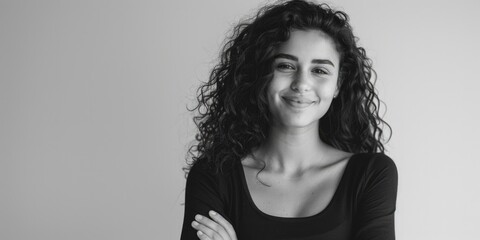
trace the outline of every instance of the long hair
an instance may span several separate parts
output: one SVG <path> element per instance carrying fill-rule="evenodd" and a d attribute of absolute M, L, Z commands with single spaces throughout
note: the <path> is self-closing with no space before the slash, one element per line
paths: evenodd
<path fill-rule="evenodd" d="M 341 150 L 354 153 L 365 152 L 384 152 L 382 126 L 390 127 L 379 115 L 380 101 L 375 91 L 374 85 L 376 78 L 371 61 L 363 48 L 357 46 L 357 39 L 353 34 L 347 13 L 333 10 L 326 4 L 316 4 L 299 0 L 293 0 L 266 6 L 260 9 L 256 16 L 237 25 L 223 47 L 219 62 L 213 69 L 208 80 L 199 87 L 197 93 L 198 104 L 190 111 L 197 111 L 194 121 L 199 130 L 195 136 L 197 143 L 190 147 L 185 173 L 198 161 L 205 161 L 218 172 L 225 166 L 241 159 L 250 153 L 253 148 L 260 146 L 269 134 L 270 113 L 266 96 L 266 90 L 273 75 L 272 63 L 275 52 L 279 45 L 289 39 L 290 33 L 293 29 L 304 30 L 321 30 L 333 39 L 340 57 L 339 80 L 338 78 L 339 93 L 324 116 L 320 119 L 319 136 L 326 143 Z"/>

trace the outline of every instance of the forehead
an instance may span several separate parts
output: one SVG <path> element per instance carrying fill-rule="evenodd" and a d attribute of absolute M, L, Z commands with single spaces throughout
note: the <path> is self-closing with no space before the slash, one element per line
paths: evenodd
<path fill-rule="evenodd" d="M 278 49 L 278 53 L 283 53 L 293 55 L 299 58 L 299 61 L 309 61 L 313 59 L 328 59 L 335 63 L 339 63 L 339 54 L 336 48 L 335 42 L 330 36 L 323 32 L 319 30 L 292 30 L 289 39 L 285 42 L 281 44 Z"/>

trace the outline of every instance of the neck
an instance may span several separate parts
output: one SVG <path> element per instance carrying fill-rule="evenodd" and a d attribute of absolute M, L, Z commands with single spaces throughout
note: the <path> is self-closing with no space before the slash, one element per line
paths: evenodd
<path fill-rule="evenodd" d="M 283 128 L 272 126 L 270 130 L 269 136 L 264 144 L 254 152 L 254 157 L 264 160 L 267 165 L 267 170 L 285 175 L 294 176 L 301 173 L 322 161 L 322 159 L 328 149 L 328 145 L 321 140 L 318 133 L 318 124 L 314 124 L 304 128 Z"/>

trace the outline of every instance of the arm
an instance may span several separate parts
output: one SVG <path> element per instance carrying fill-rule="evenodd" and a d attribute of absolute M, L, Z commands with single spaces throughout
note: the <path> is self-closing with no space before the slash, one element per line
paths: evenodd
<path fill-rule="evenodd" d="M 366 170 L 363 190 L 358 199 L 358 206 L 354 224 L 354 240 L 395 240 L 394 221 L 394 214 L 396 207 L 396 203 L 398 179 L 398 174 L 397 169 L 393 161 L 388 157 L 382 154 L 376 154 L 369 163 Z"/>
<path fill-rule="evenodd" d="M 218 178 L 207 169 L 205 164 L 198 162 L 191 169 L 188 175 L 186 184 L 185 195 L 185 208 L 183 225 L 181 235 L 181 240 L 189 240 L 200 239 L 197 235 L 197 230 L 192 227 L 192 223 L 195 219 L 195 215 L 199 214 L 205 216 L 209 216 L 209 211 L 212 210 L 224 216 L 225 216 L 224 209 L 224 204 L 221 199 L 221 195 L 218 183 Z"/>

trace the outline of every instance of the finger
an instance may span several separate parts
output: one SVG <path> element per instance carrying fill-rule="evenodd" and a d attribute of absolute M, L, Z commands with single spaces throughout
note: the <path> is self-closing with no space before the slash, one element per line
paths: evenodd
<path fill-rule="evenodd" d="M 193 221 L 192 223 L 192 227 L 197 230 L 197 236 L 202 240 L 209 240 L 214 239 L 210 236 L 213 235 L 213 231 L 211 229 L 204 225 L 196 221 Z"/>
<path fill-rule="evenodd" d="M 217 236 L 214 235 L 218 234 L 220 238 L 221 237 L 220 239 L 230 240 L 229 236 L 225 229 L 221 225 L 216 222 L 212 220 L 207 217 L 197 214 L 195 217 L 195 218 L 199 223 L 204 225 L 211 229 L 213 231 L 213 235 L 208 234 L 210 233 L 209 231 L 205 232 L 208 236 L 214 239 L 217 239 Z"/>
<path fill-rule="evenodd" d="M 225 219 L 224 217 L 212 210 L 210 212 L 209 210 L 209 215 L 214 221 L 218 223 L 225 229 L 231 240 L 236 240 L 236 234 L 233 227 L 230 223 L 230 222 Z"/>
<path fill-rule="evenodd" d="M 194 218 L 198 221 L 193 221 L 192 223 L 192 227 L 202 232 L 211 239 L 218 240 L 230 240 L 227 233 L 226 232 L 220 225 L 206 217 L 199 215 L 198 215 Z"/>
<path fill-rule="evenodd" d="M 197 236 L 198 236 L 200 240 L 213 240 L 210 238 L 205 234 L 201 231 L 197 231 Z"/>

